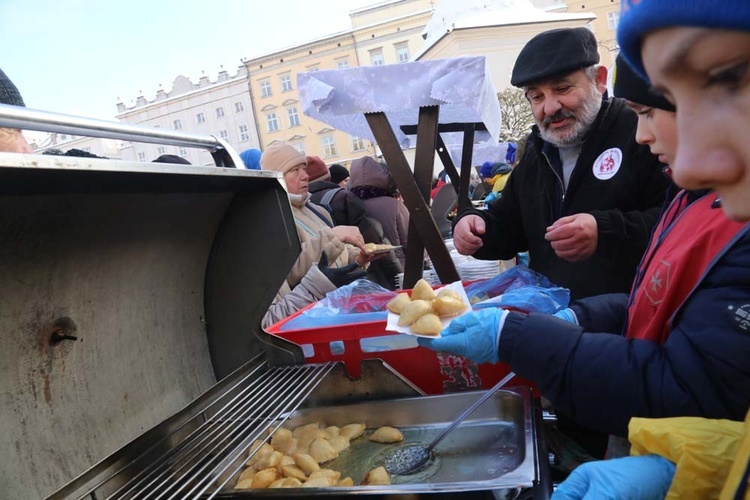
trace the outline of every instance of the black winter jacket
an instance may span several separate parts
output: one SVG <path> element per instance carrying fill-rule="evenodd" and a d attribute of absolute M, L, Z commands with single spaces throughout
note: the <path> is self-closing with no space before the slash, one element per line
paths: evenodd
<path fill-rule="evenodd" d="M 538 128 L 534 127 L 522 160 L 512 173 L 504 189 L 502 198 L 490 204 L 487 210 L 468 209 L 461 212 L 454 222 L 469 214 L 479 215 L 485 220 L 487 227 L 483 246 L 473 256 L 482 259 L 511 259 L 519 252 L 529 251 L 529 267 L 547 276 L 553 283 L 570 289 L 573 299 L 615 292 L 629 292 L 637 265 L 646 248 L 652 231 L 666 198 L 666 191 L 671 182 L 662 172 L 663 166 L 647 147 L 635 143 L 637 116 L 621 99 L 603 99 L 601 110 L 581 148 L 577 163 L 571 175 L 567 192 L 563 193 L 561 164 L 556 148 L 541 139 Z M 544 237 L 547 228 L 559 217 L 587 212 L 595 217 L 598 227 L 598 245 L 594 256 L 579 262 L 570 262 L 557 257 L 549 242 Z M 604 153 L 612 148 L 619 150 L 621 162 L 615 174 L 608 178 L 600 172 L 594 173 L 602 164 Z"/>

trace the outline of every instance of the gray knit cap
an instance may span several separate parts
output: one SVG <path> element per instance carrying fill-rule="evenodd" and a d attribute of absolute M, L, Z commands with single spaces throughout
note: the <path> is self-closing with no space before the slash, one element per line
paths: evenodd
<path fill-rule="evenodd" d="M 17 88 L 4 72 L 0 68 L 0 103 L 5 104 L 25 107 L 25 104 Z"/>

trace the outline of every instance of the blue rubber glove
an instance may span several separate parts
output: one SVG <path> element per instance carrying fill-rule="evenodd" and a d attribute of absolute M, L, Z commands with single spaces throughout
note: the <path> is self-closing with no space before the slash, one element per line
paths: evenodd
<path fill-rule="evenodd" d="M 477 363 L 495 363 L 499 362 L 498 351 L 498 342 L 500 330 L 508 312 L 499 308 L 485 308 L 478 311 L 473 311 L 454 319 L 438 338 L 419 337 L 417 340 L 419 345 L 438 351 L 447 352 L 465 357 Z"/>
<path fill-rule="evenodd" d="M 559 318 L 563 320 L 577 325 L 579 324 L 577 318 L 576 314 L 574 312 L 571 308 L 566 308 L 560 310 L 553 314 L 554 316 Z"/>
<path fill-rule="evenodd" d="M 576 468 L 552 495 L 552 500 L 630 500 L 660 500 L 664 498 L 671 484 L 675 471 L 675 464 L 657 455 L 640 456 L 588 462 Z"/>

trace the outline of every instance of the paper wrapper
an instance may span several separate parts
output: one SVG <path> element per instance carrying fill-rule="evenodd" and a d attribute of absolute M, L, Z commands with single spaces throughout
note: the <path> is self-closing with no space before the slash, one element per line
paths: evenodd
<path fill-rule="evenodd" d="M 467 307 L 463 312 L 449 317 L 441 317 L 442 329 L 445 329 L 450 323 L 454 319 L 467 313 L 471 312 L 471 305 L 461 282 L 457 281 L 435 290 L 436 295 L 442 288 L 447 288 L 455 291 L 461 296 L 462 300 Z M 432 338 L 437 338 L 441 336 L 440 334 L 436 336 L 413 333 L 410 328 L 410 326 L 398 326 L 399 315 L 389 312 L 387 318 L 386 330 L 407 334 L 419 337 Z"/>

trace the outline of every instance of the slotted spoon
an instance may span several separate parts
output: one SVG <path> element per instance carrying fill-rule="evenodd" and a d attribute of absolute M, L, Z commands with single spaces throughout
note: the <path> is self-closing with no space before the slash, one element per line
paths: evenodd
<path fill-rule="evenodd" d="M 403 447 L 393 451 L 385 459 L 384 467 L 389 474 L 406 475 L 418 472 L 424 469 L 430 463 L 432 456 L 432 452 L 437 445 L 468 416 L 487 400 L 497 391 L 509 382 L 516 375 L 511 371 L 501 380 L 461 414 L 428 445 L 415 445 Z"/>

